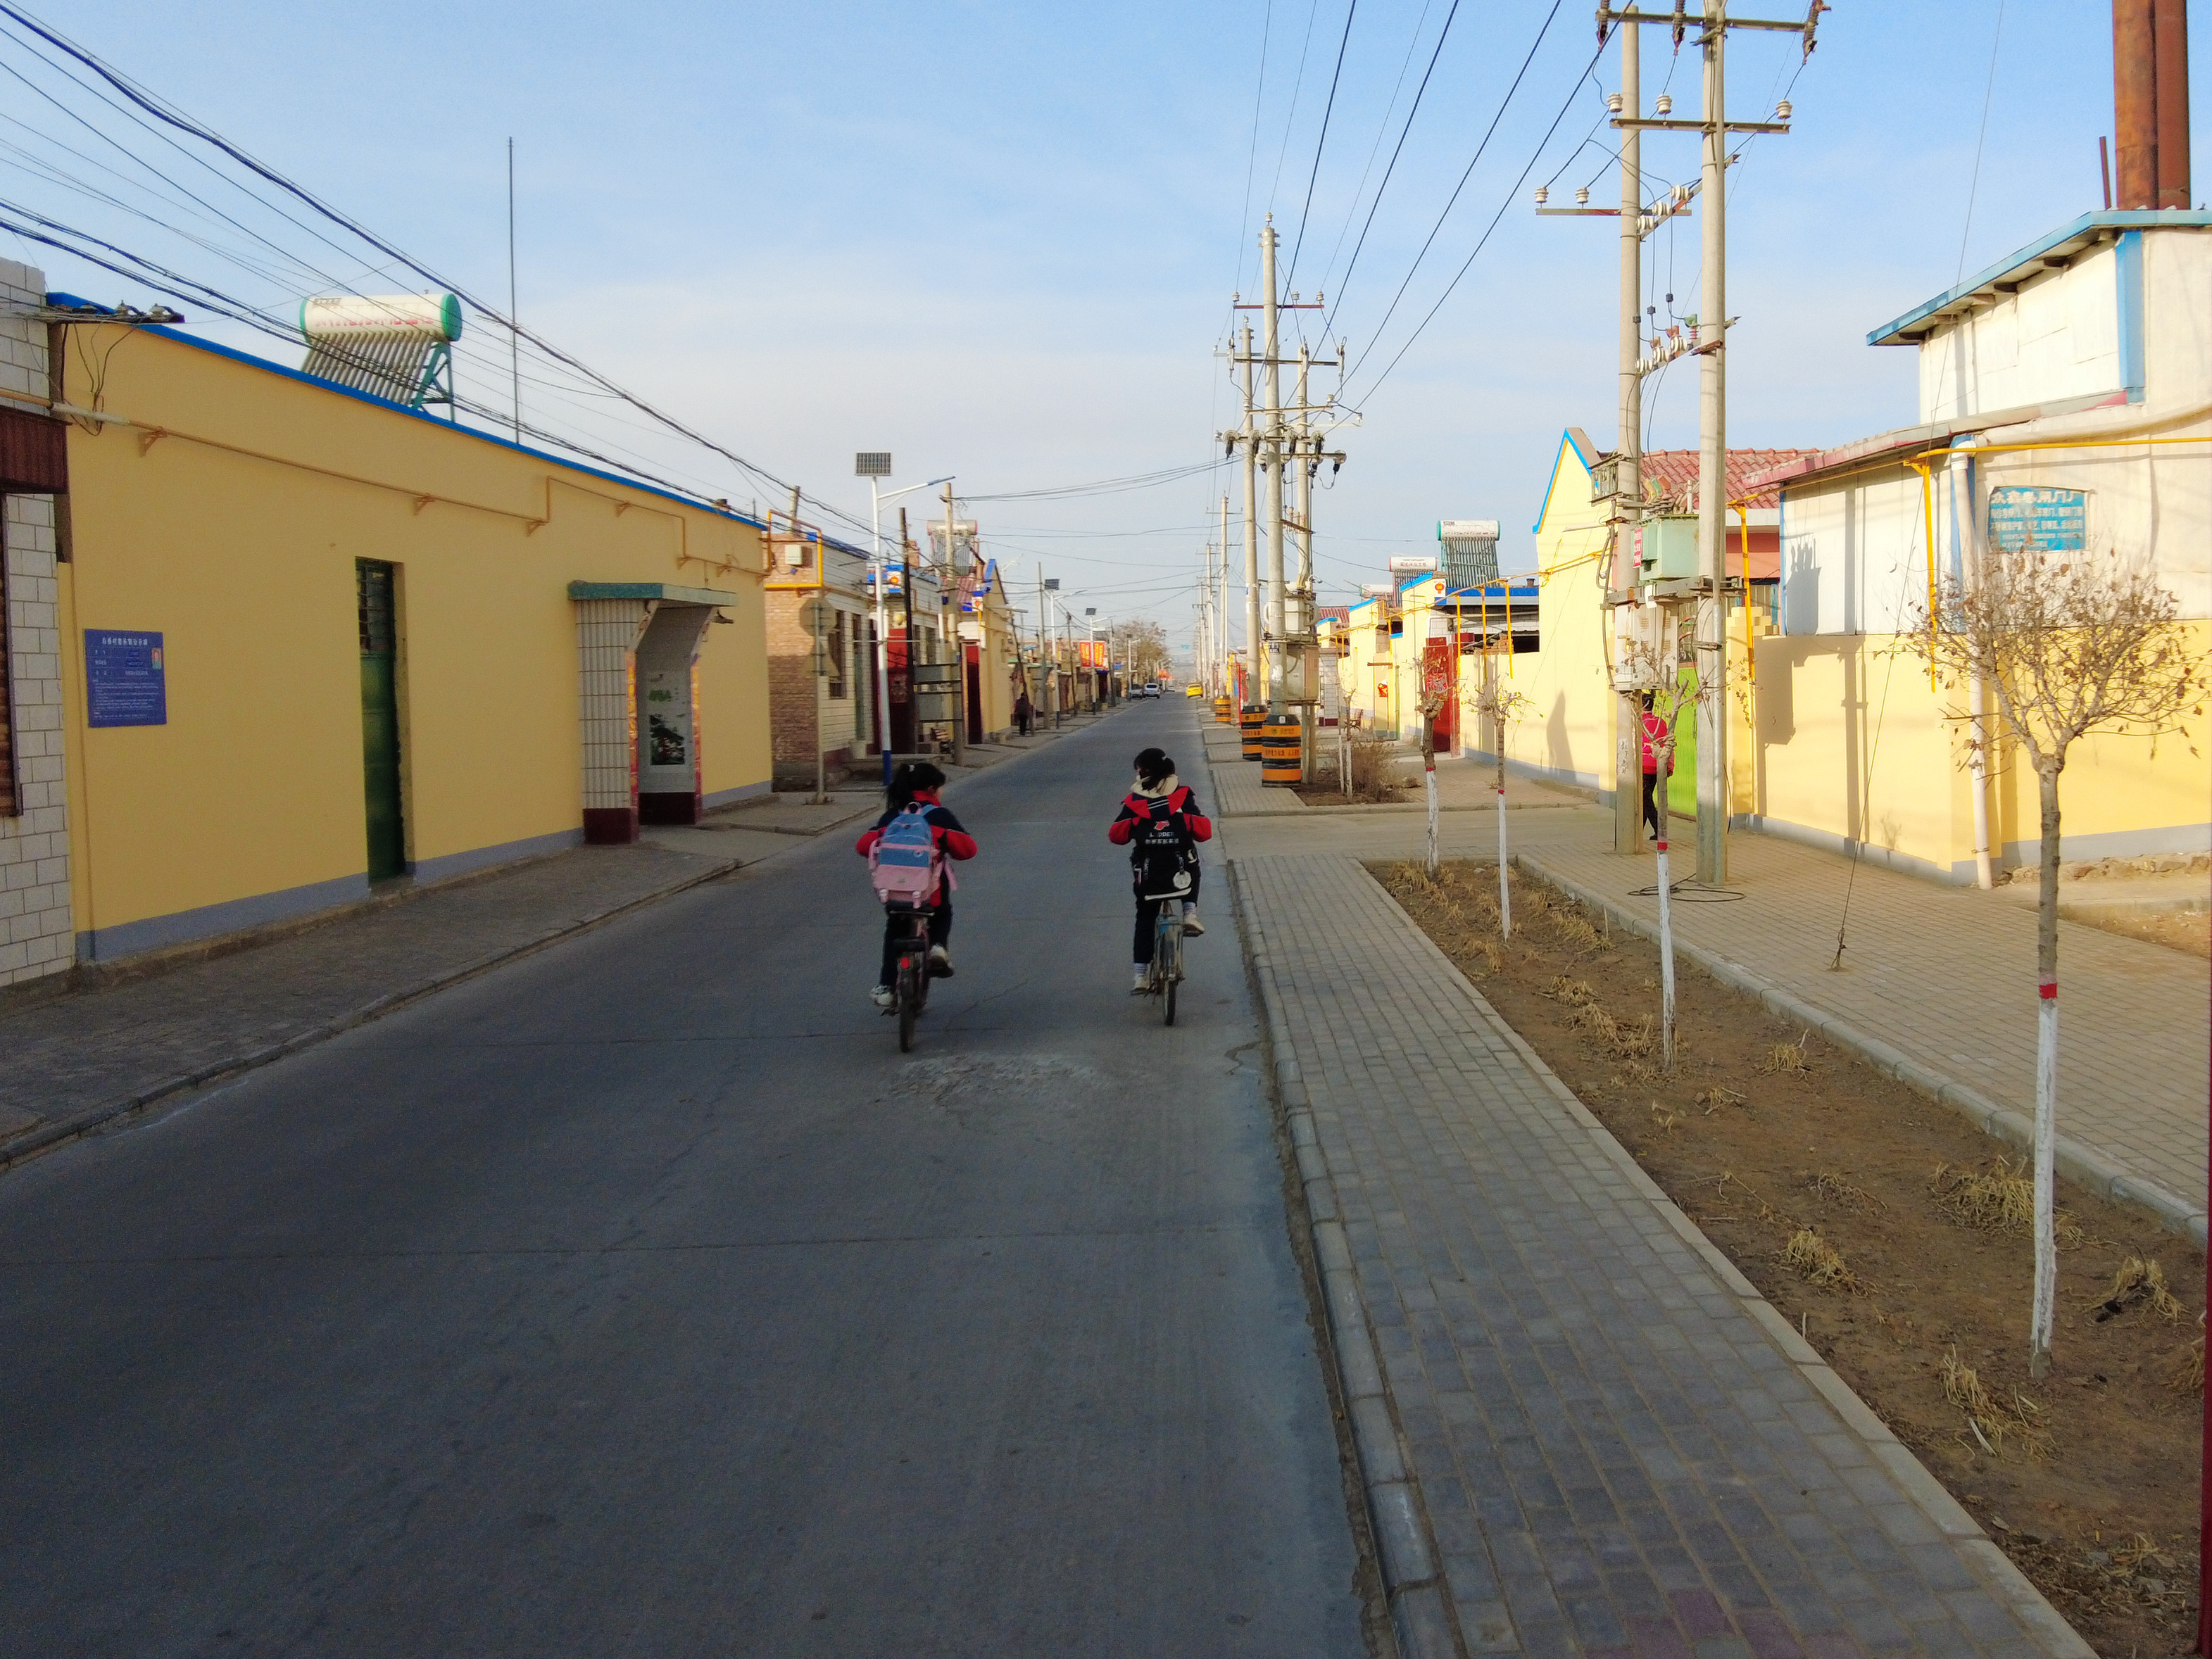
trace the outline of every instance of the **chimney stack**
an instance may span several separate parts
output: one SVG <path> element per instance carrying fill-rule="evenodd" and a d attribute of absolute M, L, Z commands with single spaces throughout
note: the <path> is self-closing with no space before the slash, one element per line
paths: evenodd
<path fill-rule="evenodd" d="M 2153 0 L 2157 112 L 2157 207 L 2187 210 L 2191 204 L 2186 0 Z"/>
<path fill-rule="evenodd" d="M 2191 199 L 2185 0 L 2113 0 L 2115 116 L 2115 206 L 2123 210 L 2189 207 Z"/>

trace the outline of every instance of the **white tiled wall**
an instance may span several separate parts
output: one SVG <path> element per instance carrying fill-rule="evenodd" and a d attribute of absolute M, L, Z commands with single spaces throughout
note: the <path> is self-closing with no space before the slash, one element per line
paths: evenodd
<path fill-rule="evenodd" d="M 0 818 L 0 987 L 66 969 L 74 957 L 65 797 L 54 508 L 50 495 L 7 497 L 3 532 L 14 745 L 16 757 L 19 816 Z M 44 396 L 46 386 L 46 326 L 42 322 L 0 317 L 0 388 Z M 44 275 L 31 268 L 0 259 L 0 304 L 43 305 Z"/>

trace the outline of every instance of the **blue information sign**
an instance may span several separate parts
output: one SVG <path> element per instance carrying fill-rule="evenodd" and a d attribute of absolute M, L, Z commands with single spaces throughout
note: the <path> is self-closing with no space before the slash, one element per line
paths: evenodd
<path fill-rule="evenodd" d="M 2002 551 L 2019 551 L 2031 545 L 2043 551 L 2079 551 L 2086 547 L 2087 491 L 2040 487 L 2002 487 L 1991 489 L 1987 517 L 1990 544 Z"/>
<path fill-rule="evenodd" d="M 85 635 L 88 725 L 94 727 L 167 725 L 163 634 L 157 632 L 87 629 Z"/>

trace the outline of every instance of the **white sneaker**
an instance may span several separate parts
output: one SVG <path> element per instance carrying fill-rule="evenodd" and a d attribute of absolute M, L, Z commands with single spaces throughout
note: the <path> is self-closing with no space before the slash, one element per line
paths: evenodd
<path fill-rule="evenodd" d="M 931 947 L 928 956 L 927 971 L 932 977 L 952 977 L 955 971 L 951 963 L 947 948 L 941 945 Z"/>
<path fill-rule="evenodd" d="M 1186 934 L 1191 936 L 1202 936 L 1206 930 L 1199 921 L 1198 908 L 1194 902 L 1187 902 L 1183 908 L 1183 928 Z"/>
<path fill-rule="evenodd" d="M 889 1014 L 896 1012 L 897 1006 L 896 994 L 894 988 L 878 985 L 872 988 L 871 999 L 874 1006 L 883 1013 Z"/>
<path fill-rule="evenodd" d="M 1151 967 L 1150 963 L 1135 963 L 1133 967 L 1133 975 L 1131 994 L 1134 995 L 1146 994 L 1150 991 Z"/>

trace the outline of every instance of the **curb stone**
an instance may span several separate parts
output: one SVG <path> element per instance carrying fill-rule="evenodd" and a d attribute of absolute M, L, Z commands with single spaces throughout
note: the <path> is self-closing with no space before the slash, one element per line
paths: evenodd
<path fill-rule="evenodd" d="M 1864 1443 L 1869 1455 L 1892 1474 L 1916 1509 L 1964 1554 L 1991 1593 L 2016 1616 L 2051 1659 L 2098 1659 L 2094 1650 L 1869 1407 L 1793 1328 L 1644 1170 L 1623 1146 L 1407 915 L 1404 923 L 1437 960 L 1441 972 L 1462 988 L 1471 1005 L 1652 1206 L 1717 1274 L 1777 1346 L 1838 1415 L 1845 1429 Z"/>
<path fill-rule="evenodd" d="M 0 1173 L 179 1093 L 267 1066 L 389 1014 L 424 998 L 687 890 L 712 882 L 745 866 L 731 860 L 592 915 L 551 927 L 532 938 L 386 994 L 273 1044 L 220 1060 L 159 1081 L 128 1096 L 90 1107 L 0 1144 Z"/>
<path fill-rule="evenodd" d="M 1960 1114 L 1985 1133 L 2016 1150 L 2033 1152 L 2035 1131 L 2031 1119 L 1953 1079 L 1759 975 L 1705 948 L 1676 939 L 1674 950 L 1721 983 L 1756 998 L 1773 1012 L 1817 1031 L 1837 1046 L 1852 1051 L 1882 1073 Z M 2207 1248 L 2208 1211 L 2138 1176 L 2122 1170 L 2104 1157 L 2068 1136 L 2056 1138 L 2055 1161 L 2059 1172 L 2109 1201 L 2147 1212 L 2165 1228 L 2191 1238 L 2200 1249 Z M 1526 873 L 1604 914 L 1618 925 L 1649 939 L 1657 939 L 1657 925 L 1523 853 L 1516 853 L 1510 860 Z"/>
<path fill-rule="evenodd" d="M 1405 1659 L 1462 1659 L 1467 1651 L 1437 1564 L 1439 1556 L 1416 1481 L 1407 1468 L 1345 1233 L 1334 1183 L 1316 1133 L 1309 1098 L 1274 986 L 1262 927 L 1231 860 L 1228 866 L 1245 957 L 1259 992 L 1267 1039 L 1262 1047 L 1296 1155 L 1334 1358 L 1399 1654 Z"/>

